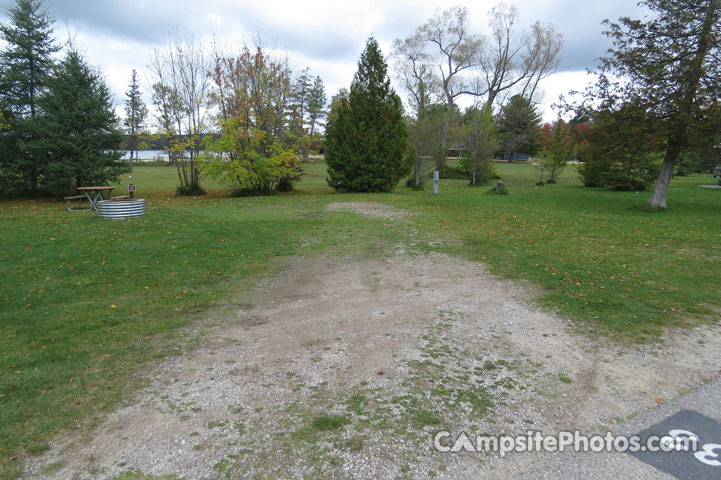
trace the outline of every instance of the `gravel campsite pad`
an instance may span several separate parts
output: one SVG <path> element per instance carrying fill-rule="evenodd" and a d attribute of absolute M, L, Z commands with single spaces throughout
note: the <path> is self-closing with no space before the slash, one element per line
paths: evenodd
<path fill-rule="evenodd" d="M 327 205 L 326 210 L 329 211 L 345 211 L 376 218 L 393 218 L 405 216 L 409 214 L 409 212 L 390 205 L 367 202 L 337 202 Z"/>
<path fill-rule="evenodd" d="M 567 320 L 534 307 L 526 289 L 488 273 L 484 265 L 438 253 L 399 251 L 384 260 L 348 256 L 316 255 L 291 258 L 260 280 L 254 291 L 239 293 L 235 318 L 217 320 L 195 349 L 163 361 L 148 372 L 148 386 L 132 396 L 91 431 L 69 432 L 52 441 L 50 451 L 29 461 L 25 478 L 143 478 L 125 472 L 185 478 L 429 478 L 507 477 L 534 464 L 539 454 L 511 454 L 504 458 L 483 453 L 445 454 L 433 450 L 433 435 L 439 431 L 497 434 L 521 434 L 534 429 L 550 434 L 575 428 L 591 434 L 717 375 L 721 357 L 720 329 L 696 328 L 669 332 L 663 343 L 651 345 L 622 345 L 582 332 Z M 354 204 L 330 209 L 377 213 L 383 206 Z M 385 216 L 402 215 L 388 206 Z"/>

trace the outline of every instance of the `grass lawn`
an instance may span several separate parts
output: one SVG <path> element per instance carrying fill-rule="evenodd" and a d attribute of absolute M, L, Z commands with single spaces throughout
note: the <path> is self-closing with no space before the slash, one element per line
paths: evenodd
<path fill-rule="evenodd" d="M 132 181 L 149 204 L 146 217 L 123 221 L 106 221 L 89 212 L 67 212 L 62 202 L 46 200 L 0 201 L 0 241 L 5 245 L 0 254 L 0 472 L 11 478 L 17 471 L 22 453 L 41 453 L 54 433 L 94 419 L 140 383 L 134 373 L 150 360 L 179 353 L 187 342 L 178 329 L 212 310 L 222 313 L 238 289 L 246 288 L 272 266 L 274 258 L 316 251 L 363 252 L 380 256 L 383 247 L 405 240 L 408 232 L 382 227 L 383 221 L 350 214 L 320 215 L 327 203 L 341 201 L 378 201 L 418 212 L 415 228 L 424 235 L 445 239 L 436 249 L 486 262 L 494 273 L 538 286 L 539 303 L 621 340 L 640 341 L 656 338 L 667 325 L 693 324 L 717 318 L 721 305 L 719 274 L 721 230 L 721 190 L 697 187 L 713 181 L 708 175 L 673 179 L 667 211 L 650 211 L 644 207 L 649 194 L 582 188 L 572 167 L 567 168 L 558 184 L 536 187 L 537 173 L 532 165 L 495 164 L 510 194 L 489 195 L 490 186 L 470 188 L 464 180 L 441 180 L 440 195 L 399 187 L 391 194 L 339 195 L 326 186 L 324 162 L 305 164 L 306 175 L 293 193 L 265 197 L 230 198 L 228 189 L 209 183 L 207 197 L 179 198 L 172 195 L 176 185 L 175 170 L 169 167 L 138 167 L 116 192 Z"/>
<path fill-rule="evenodd" d="M 455 252 L 487 263 L 499 275 L 527 281 L 542 288 L 538 302 L 604 331 L 634 340 L 658 336 L 661 326 L 687 323 L 717 315 L 721 300 L 718 295 L 721 228 L 721 191 L 697 187 L 711 181 L 705 175 L 674 179 L 669 194 L 669 210 L 653 211 L 646 208 L 647 192 L 618 192 L 581 187 L 572 168 L 567 168 L 558 184 L 535 187 L 536 176 L 531 166 L 513 164 L 497 168 L 509 190 L 509 195 L 484 195 L 485 186 L 477 194 L 462 181 L 451 181 L 436 199 L 423 194 L 410 202 L 431 215 L 426 217 L 426 227 L 450 231 L 462 241 Z"/>

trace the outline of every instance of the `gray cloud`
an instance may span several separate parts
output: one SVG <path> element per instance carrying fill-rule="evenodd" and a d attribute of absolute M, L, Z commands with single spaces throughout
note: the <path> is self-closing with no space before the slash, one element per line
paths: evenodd
<path fill-rule="evenodd" d="M 184 29 L 184 25 L 193 24 L 189 19 L 203 20 L 203 15 L 198 3 L 190 2 L 181 9 L 177 9 L 177 2 L 165 0 L 156 0 L 152 2 L 137 2 L 113 0 L 99 1 L 69 0 L 51 0 L 46 3 L 48 9 L 55 17 L 59 25 L 68 25 L 71 35 L 74 30 L 87 34 L 94 33 L 121 41 L 129 41 L 147 44 L 160 43 L 166 34 L 178 28 Z"/>
<path fill-rule="evenodd" d="M 295 25 L 291 26 L 276 21 L 272 18 L 264 16 L 259 12 L 249 11 L 237 17 L 238 25 L 244 27 L 243 30 L 254 35 L 260 35 L 264 42 L 274 44 L 280 50 L 288 51 L 292 55 L 301 55 L 308 58 L 317 58 L 329 61 L 346 59 L 355 54 L 357 47 L 357 39 L 343 30 L 340 25 Z"/>
<path fill-rule="evenodd" d="M 602 24 L 603 20 L 617 21 L 620 16 L 640 17 L 641 13 L 641 8 L 637 6 L 636 2 L 628 0 L 611 0 L 584 2 L 578 1 L 540 1 L 523 0 L 519 7 L 523 22 L 529 24 L 537 20 L 543 23 L 553 24 L 558 32 L 564 36 L 564 45 L 561 55 L 561 61 L 560 70 L 565 71 L 577 71 L 595 67 L 598 58 L 606 53 L 607 49 L 611 47 L 611 41 L 601 33 L 605 28 Z"/>

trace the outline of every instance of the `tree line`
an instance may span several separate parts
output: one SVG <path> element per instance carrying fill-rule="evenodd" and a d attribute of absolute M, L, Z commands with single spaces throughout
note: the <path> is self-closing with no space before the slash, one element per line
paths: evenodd
<path fill-rule="evenodd" d="M 539 83 L 557 70 L 563 40 L 552 25 L 537 23 L 522 29 L 517 8 L 503 3 L 489 11 L 489 33 L 485 35 L 471 31 L 467 9 L 459 6 L 437 12 L 408 37 L 395 39 L 388 59 L 406 96 L 406 109 L 390 83 L 388 65 L 375 39 L 369 38 L 349 90 L 342 89 L 332 98 L 327 112 L 323 82 L 306 68 L 294 76 L 287 59 L 258 42 L 235 51 L 214 41 L 209 51 L 190 36 L 171 37 L 153 53 L 150 91 L 156 114 L 154 124 L 178 173 L 179 194 L 201 194 L 201 173 L 235 185 L 240 192 L 253 193 L 289 189 L 300 176 L 298 161 L 325 147 L 331 187 L 344 191 L 388 191 L 404 177 L 410 187 L 421 188 L 430 167 L 452 175 L 445 158 L 451 148 L 465 154 L 456 172 L 467 177 L 471 185 L 482 185 L 495 175 L 490 161 L 498 151 L 511 161 L 520 152 L 539 158 L 539 184 L 554 183 L 569 160 L 580 160 L 579 174 L 585 185 L 640 190 L 655 186 L 649 205 L 665 208 L 669 180 L 673 175 L 705 170 L 717 161 L 721 115 L 719 105 L 720 1 L 644 0 L 647 15 L 642 19 L 619 18 L 618 23 L 604 22 L 614 45 L 599 62 L 597 82 L 589 87 L 580 103 L 565 106 L 574 119 L 541 126 L 537 108 Z M 52 36 L 52 18 L 42 10 L 39 0 L 17 0 L 8 24 L 0 28 L 7 47 L 0 55 L 0 174 L 4 183 L 29 194 L 60 193 L 82 183 L 112 181 L 128 167 L 117 158 L 118 127 L 125 129 L 130 150 L 138 149 L 147 134 L 148 108 L 143 104 L 137 72 L 133 71 L 126 96 L 123 125 L 114 118 L 108 90 L 101 77 L 70 45 L 62 62 L 53 62 L 52 55 L 60 50 Z M 473 104 L 461 112 L 458 103 L 463 96 Z"/>
<path fill-rule="evenodd" d="M 131 164 L 137 150 L 149 143 L 160 143 L 177 169 L 178 193 L 192 195 L 203 193 L 200 183 L 202 172 L 234 185 L 242 192 L 257 193 L 289 188 L 301 176 L 298 162 L 320 147 L 327 100 L 322 79 L 311 75 L 308 67 L 294 77 L 286 57 L 276 56 L 258 42 L 234 52 L 215 43 L 210 52 L 190 36 L 169 37 L 165 44 L 156 48 L 151 59 L 152 80 L 150 90 L 157 117 L 150 120 L 137 72 L 133 69 L 125 99 L 125 115 L 122 121 L 115 116 L 111 95 L 100 71 L 93 69 L 72 43 L 61 48 L 53 35 L 54 18 L 44 9 L 40 0 L 17 0 L 9 12 L 9 22 L 0 26 L 0 37 L 8 44 L 0 55 L 0 179 L 4 187 L 2 196 L 64 195 L 81 186 L 115 182 L 132 167 L 121 159 L 120 143 L 129 149 Z M 64 49 L 66 54 L 61 61 L 55 61 L 52 55 Z M 151 120 L 156 130 L 152 135 L 148 132 Z"/>

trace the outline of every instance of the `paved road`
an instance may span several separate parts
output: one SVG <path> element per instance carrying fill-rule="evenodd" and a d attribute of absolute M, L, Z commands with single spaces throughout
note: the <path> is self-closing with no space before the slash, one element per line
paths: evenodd
<path fill-rule="evenodd" d="M 647 410 L 629 422 L 613 427 L 614 435 L 639 435 L 643 440 L 649 435 L 665 436 L 672 432 L 680 439 L 694 433 L 698 440 L 698 452 L 684 451 L 649 453 L 586 453 L 566 452 L 545 456 L 545 460 L 519 478 L 572 479 L 586 478 L 603 479 L 721 479 L 721 376 L 687 394 L 679 396 L 669 402 L 651 410 Z"/>

